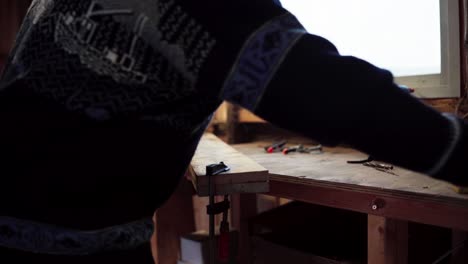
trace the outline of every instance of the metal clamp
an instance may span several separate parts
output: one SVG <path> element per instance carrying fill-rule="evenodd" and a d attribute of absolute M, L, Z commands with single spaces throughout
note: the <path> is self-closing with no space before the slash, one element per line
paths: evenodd
<path fill-rule="evenodd" d="M 227 218 L 227 212 L 230 208 L 230 204 L 227 195 L 225 196 L 224 201 L 219 203 L 215 203 L 214 194 L 214 190 L 213 186 L 212 177 L 219 174 L 230 170 L 230 168 L 222 162 L 216 164 L 211 164 L 206 167 L 206 174 L 208 178 L 209 200 L 209 204 L 207 207 L 207 212 L 209 216 L 209 236 L 210 240 L 209 255 L 209 264 L 215 264 L 215 225 L 214 220 L 215 214 L 223 213 L 223 220 Z"/>

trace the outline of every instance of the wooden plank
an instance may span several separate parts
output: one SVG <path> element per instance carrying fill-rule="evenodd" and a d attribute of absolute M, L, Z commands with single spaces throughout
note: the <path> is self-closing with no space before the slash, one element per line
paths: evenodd
<path fill-rule="evenodd" d="M 244 108 L 240 107 L 238 107 L 237 119 L 235 121 L 238 123 L 265 123 L 266 121 L 254 114 L 250 111 Z M 216 111 L 213 119 L 215 123 L 228 123 L 228 108 L 229 103 L 224 102 Z"/>
<path fill-rule="evenodd" d="M 217 195 L 227 195 L 237 193 L 264 193 L 269 191 L 269 182 L 250 182 L 248 183 L 234 184 L 230 184 L 214 185 L 214 193 Z M 197 188 L 197 195 L 204 197 L 209 196 L 208 185 L 204 185 Z"/>
<path fill-rule="evenodd" d="M 425 103 L 431 106 L 441 112 L 454 112 L 455 110 L 459 99 L 457 98 L 452 98 L 448 99 L 425 99 L 421 101 Z"/>
<path fill-rule="evenodd" d="M 266 154 L 261 147 L 269 144 L 266 142 L 257 142 L 248 144 L 234 145 L 235 148 L 270 171 L 270 180 L 295 183 L 306 185 L 315 185 L 319 184 L 337 188 L 343 188 L 361 192 L 366 192 L 380 195 L 397 196 L 455 204 L 466 207 L 468 206 L 468 195 L 459 194 L 454 191 L 453 186 L 445 182 L 434 179 L 427 176 L 397 167 L 393 171 L 394 175 L 383 172 L 358 164 L 348 164 L 347 160 L 356 160 L 368 158 L 366 154 L 348 148 L 325 148 L 323 154 L 304 154 L 296 153 L 284 156 L 280 153 Z"/>
<path fill-rule="evenodd" d="M 152 252 L 156 263 L 172 264 L 176 264 L 179 258 L 180 244 L 180 237 L 195 231 L 195 227 L 193 207 L 192 201 L 193 189 L 190 185 L 190 182 L 183 180 L 177 189 L 171 197 L 162 207 L 158 209 L 154 217 L 155 228 L 155 232 L 152 239 Z M 182 211 L 184 215 L 180 215 Z"/>
<path fill-rule="evenodd" d="M 230 167 L 230 171 L 216 176 L 212 178 L 215 190 L 215 194 L 219 195 L 237 193 L 250 193 L 265 192 L 268 188 L 268 171 L 262 166 L 225 143 L 212 134 L 205 134 L 202 138 L 191 163 L 191 169 L 192 181 L 199 195 L 207 195 L 208 185 L 208 178 L 206 175 L 206 166 L 210 164 L 218 163 L 222 161 Z"/>
<path fill-rule="evenodd" d="M 317 181 L 315 185 L 313 184 L 305 185 L 301 183 L 297 183 L 278 181 L 272 176 L 270 180 L 270 190 L 269 195 L 277 196 L 311 203 L 354 211 L 397 219 L 405 220 L 432 225 L 458 229 L 468 231 L 468 207 L 456 204 L 440 202 L 432 200 L 415 199 L 414 197 L 408 197 L 396 195 L 382 195 L 371 191 L 367 192 L 359 192 L 352 188 L 339 188 L 335 185 L 327 185 Z M 378 207 L 375 211 L 372 207 L 377 200 Z"/>
<path fill-rule="evenodd" d="M 240 106 L 231 103 L 227 103 L 227 124 L 226 122 L 227 127 L 226 131 L 227 137 L 226 141 L 230 144 L 240 143 L 240 136 L 241 138 L 239 127 L 239 116 Z"/>
<path fill-rule="evenodd" d="M 234 147 L 270 170 L 270 195 L 292 199 L 370 214 L 440 226 L 468 231 L 468 196 L 456 193 L 450 184 L 416 173 L 398 168 L 394 168 L 395 175 L 387 174 L 365 166 L 347 164 L 346 160 L 358 160 L 368 157 L 364 153 L 360 153 L 350 149 L 339 148 L 333 149 L 325 148 L 324 154 L 298 154 L 285 156 L 281 154 L 265 154 L 260 146 L 268 145 L 264 142 L 259 142 L 248 144 L 237 145 Z M 372 204 L 378 199 L 382 201 L 383 206 L 377 210 L 372 210 Z"/>
<path fill-rule="evenodd" d="M 368 264 L 404 264 L 408 263 L 408 222 L 396 220 L 378 216 L 368 215 Z"/>
<path fill-rule="evenodd" d="M 323 205 L 393 218 L 440 226 L 468 231 L 468 196 L 456 193 L 450 184 L 423 175 L 399 168 L 394 169 L 395 175 L 388 174 L 365 166 L 347 164 L 347 160 L 358 160 L 368 157 L 364 154 L 351 149 L 339 148 L 333 149 L 325 148 L 324 154 L 297 154 L 285 156 L 281 154 L 264 154 L 262 146 L 267 145 L 264 141 L 249 144 L 235 145 L 234 147 L 268 169 L 270 173 L 270 195 L 299 200 Z M 383 206 L 377 210 L 372 210 L 372 204 L 378 199 L 382 201 Z"/>
<path fill-rule="evenodd" d="M 265 123 L 266 121 L 249 111 L 249 110 L 242 108 L 239 113 L 239 122 L 242 123 Z"/>
<path fill-rule="evenodd" d="M 257 204 L 257 199 L 256 194 L 236 194 L 232 196 L 232 210 L 231 219 L 233 227 L 239 231 L 239 263 L 251 263 L 252 259 L 252 251 L 249 226 L 248 221 L 250 218 L 256 215 L 258 211 Z"/>

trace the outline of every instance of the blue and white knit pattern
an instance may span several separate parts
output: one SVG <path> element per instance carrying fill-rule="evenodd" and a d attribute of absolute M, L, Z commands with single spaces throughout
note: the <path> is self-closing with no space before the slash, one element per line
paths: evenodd
<path fill-rule="evenodd" d="M 34 92 L 63 106 L 70 111 L 86 115 L 95 120 L 106 120 L 122 116 L 139 115 L 165 115 L 164 111 L 154 110 L 195 94 L 200 71 L 216 44 L 216 40 L 212 34 L 174 0 L 141 0 L 137 1 L 119 0 L 64 0 L 58 1 L 36 0 L 31 7 L 18 36 L 11 62 L 6 68 L 3 82 L 10 84 L 20 79 L 29 85 Z M 175 128 L 182 131 L 192 129 L 190 127 Z"/>
<path fill-rule="evenodd" d="M 256 107 L 262 96 L 267 86 L 289 51 L 302 36 L 307 33 L 298 20 L 292 14 L 288 13 L 266 23 L 247 40 L 223 86 L 222 94 L 222 98 L 226 100 L 231 101 L 253 111 Z"/>
<path fill-rule="evenodd" d="M 24 251 L 42 254 L 76 256 L 93 254 L 99 252 L 108 251 L 127 250 L 132 249 L 149 242 L 153 232 L 153 224 L 151 218 L 131 223 L 94 231 L 80 231 L 63 228 L 56 226 L 14 218 L 1 216 L 0 219 L 0 247 L 4 247 Z"/>

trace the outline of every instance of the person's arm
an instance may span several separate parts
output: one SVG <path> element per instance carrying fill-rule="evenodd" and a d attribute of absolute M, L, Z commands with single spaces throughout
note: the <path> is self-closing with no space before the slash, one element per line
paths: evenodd
<path fill-rule="evenodd" d="M 443 115 L 402 90 L 394 83 L 392 74 L 355 57 L 341 56 L 331 42 L 319 37 L 305 33 L 299 40 L 290 39 L 290 49 L 285 49 L 283 57 L 269 64 L 271 79 L 248 77 L 241 73 L 251 70 L 247 65 L 238 64 L 233 67 L 239 76 L 227 80 L 223 94 L 224 98 L 245 107 L 274 124 L 287 129 L 298 132 L 315 139 L 326 145 L 346 144 L 365 152 L 379 159 L 458 184 L 468 184 L 468 176 L 463 172 L 464 162 L 468 149 L 466 145 L 464 132 L 466 125 L 459 119 Z M 248 41 L 240 55 L 248 58 Z M 251 79 L 259 81 L 254 85 L 244 85 Z M 263 37 L 257 32 L 253 39 Z M 298 32 L 293 27 L 285 31 Z M 256 71 L 251 71 L 250 75 L 256 75 Z M 282 36 L 288 35 L 283 32 Z"/>

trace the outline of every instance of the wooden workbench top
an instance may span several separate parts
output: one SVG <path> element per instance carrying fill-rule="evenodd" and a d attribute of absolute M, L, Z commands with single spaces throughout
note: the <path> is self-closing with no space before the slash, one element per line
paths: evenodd
<path fill-rule="evenodd" d="M 358 164 L 347 164 L 348 160 L 362 160 L 368 158 L 366 154 L 347 148 L 324 148 L 324 152 L 320 154 L 291 153 L 287 155 L 280 153 L 267 154 L 263 148 L 272 142 L 258 142 L 229 146 L 212 135 L 205 135 L 200 143 L 192 164 L 197 169 L 197 173 L 192 173 L 199 179 L 204 177 L 204 166 L 210 163 L 225 162 L 243 170 L 240 176 L 235 174 L 235 170 L 223 176 L 228 178 L 217 178 L 216 190 L 218 194 L 229 193 L 258 193 L 264 192 L 270 195 L 359 212 L 386 218 L 410 221 L 468 231 L 468 196 L 456 193 L 452 185 L 418 173 L 395 167 L 391 174 Z M 207 186 L 202 179 L 198 185 L 198 194 L 207 195 Z"/>
<path fill-rule="evenodd" d="M 262 148 L 272 142 L 254 142 L 254 143 L 234 145 L 233 147 L 267 169 L 270 176 L 270 181 L 292 182 L 296 184 L 326 186 L 327 188 L 348 189 L 361 192 L 369 192 L 373 194 L 395 196 L 395 195 L 421 199 L 441 201 L 468 207 L 468 195 L 459 194 L 454 191 L 453 186 L 445 182 L 434 179 L 424 175 L 396 167 L 392 170 L 393 174 L 379 171 L 373 168 L 364 166 L 360 164 L 348 164 L 347 160 L 359 160 L 366 159 L 368 155 L 351 149 L 343 148 L 325 148 L 323 154 L 315 154 L 293 153 L 286 155 L 279 153 L 267 154 Z"/>
<path fill-rule="evenodd" d="M 237 150 L 227 144 L 212 134 L 206 132 L 202 138 L 194 156 L 191 162 L 191 171 L 192 181 L 199 196 L 208 196 L 208 178 L 205 174 L 207 165 L 223 162 L 231 169 L 224 173 L 212 177 L 214 193 L 218 195 L 241 193 L 258 193 L 267 192 L 269 188 L 268 181 L 268 170 Z"/>

